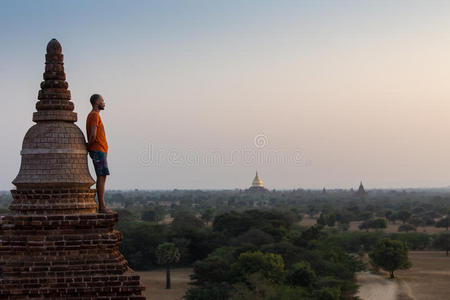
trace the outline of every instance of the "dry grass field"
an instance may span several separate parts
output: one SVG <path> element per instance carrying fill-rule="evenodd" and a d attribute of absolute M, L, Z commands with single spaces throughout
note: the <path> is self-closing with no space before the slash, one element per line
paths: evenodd
<path fill-rule="evenodd" d="M 186 290 L 189 286 L 190 279 L 189 275 L 192 274 L 192 268 L 177 268 L 172 270 L 171 271 L 171 289 L 165 289 L 166 279 L 165 270 L 163 269 L 158 270 L 141 272 L 137 272 L 141 277 L 141 281 L 146 287 L 145 295 L 147 298 L 147 300 L 177 300 L 181 299 L 184 295 Z"/>
<path fill-rule="evenodd" d="M 413 299 L 419 300 L 438 299 L 450 299 L 450 257 L 445 256 L 445 252 L 433 251 L 414 251 L 410 253 L 410 259 L 412 263 L 412 267 L 408 270 L 398 271 L 397 274 L 401 288 L 401 292 L 398 299 L 400 300 Z"/>
<path fill-rule="evenodd" d="M 396 272 L 397 279 L 393 280 L 388 279 L 388 273 L 381 273 L 381 275 L 376 275 L 365 272 L 359 273 L 357 277 L 360 288 L 358 295 L 362 300 L 409 300 L 450 299 L 450 257 L 445 257 L 445 252 L 431 251 L 412 251 L 410 254 L 410 259 L 412 263 L 412 267 L 408 270 L 402 270 Z"/>
<path fill-rule="evenodd" d="M 316 218 L 312 218 L 308 216 L 304 216 L 302 220 L 299 223 L 299 225 L 306 226 L 311 226 L 315 225 L 317 221 Z"/>

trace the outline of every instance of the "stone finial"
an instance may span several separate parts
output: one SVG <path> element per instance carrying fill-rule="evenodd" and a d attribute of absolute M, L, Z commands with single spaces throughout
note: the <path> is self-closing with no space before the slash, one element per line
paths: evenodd
<path fill-rule="evenodd" d="M 50 54 L 62 54 L 62 47 L 60 43 L 55 39 L 53 38 L 47 45 L 47 53 Z"/>

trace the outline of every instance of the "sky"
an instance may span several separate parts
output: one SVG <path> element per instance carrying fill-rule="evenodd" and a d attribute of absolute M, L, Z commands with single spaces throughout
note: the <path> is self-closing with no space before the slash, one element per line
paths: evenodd
<path fill-rule="evenodd" d="M 107 108 L 101 113 L 109 145 L 108 161 L 111 173 L 107 183 L 108 189 L 225 189 L 248 188 L 257 170 L 268 189 L 287 189 L 356 188 L 361 180 L 367 188 L 442 187 L 450 184 L 450 1 L 280 1 L 10 1 L 0 0 L 0 96 L 0 190 L 10 189 L 19 169 L 21 144 L 26 131 L 34 124 L 31 119 L 44 69 L 45 48 L 50 39 L 55 38 L 62 44 L 67 78 L 78 117 L 77 125 L 84 131 L 86 117 L 90 110 L 89 98 L 92 93 L 102 93 Z"/>

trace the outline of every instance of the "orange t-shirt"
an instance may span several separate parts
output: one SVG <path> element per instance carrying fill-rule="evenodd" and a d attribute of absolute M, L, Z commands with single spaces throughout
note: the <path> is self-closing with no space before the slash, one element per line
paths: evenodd
<path fill-rule="evenodd" d="M 96 137 L 93 143 L 88 150 L 91 151 L 101 151 L 107 153 L 108 151 L 108 145 L 106 139 L 104 128 L 102 121 L 100 117 L 99 112 L 95 111 L 91 111 L 87 117 L 86 126 L 87 138 L 89 141 L 89 137 L 91 133 L 91 127 L 93 126 L 97 126 Z"/>

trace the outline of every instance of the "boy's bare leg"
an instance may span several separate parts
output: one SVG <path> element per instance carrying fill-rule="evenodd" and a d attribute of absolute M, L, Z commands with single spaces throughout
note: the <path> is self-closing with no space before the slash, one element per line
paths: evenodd
<path fill-rule="evenodd" d="M 97 191 L 97 195 L 99 208 L 99 212 L 104 213 L 111 213 L 112 211 L 106 207 L 104 198 L 105 188 L 106 176 L 98 176 L 97 179 L 96 185 Z"/>

